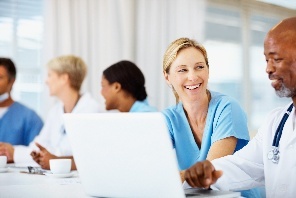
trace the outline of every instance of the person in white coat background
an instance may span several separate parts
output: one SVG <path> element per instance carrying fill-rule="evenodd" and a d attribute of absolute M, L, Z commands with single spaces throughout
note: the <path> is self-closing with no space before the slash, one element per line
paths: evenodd
<path fill-rule="evenodd" d="M 49 160 L 56 158 L 72 158 L 72 150 L 64 127 L 63 116 L 64 113 L 96 113 L 100 111 L 97 101 L 91 97 L 90 93 L 81 93 L 80 90 L 82 83 L 86 75 L 87 67 L 84 61 L 79 57 L 71 55 L 61 56 L 52 59 L 47 65 L 48 69 L 48 73 L 46 81 L 51 96 L 55 96 L 58 100 L 49 112 L 45 124 L 40 133 L 28 146 L 13 146 L 9 144 L 5 145 L 6 149 L 11 152 L 7 152 L 9 161 L 18 164 L 31 164 L 37 162 L 43 169 L 49 169 Z M 72 167 L 75 167 L 75 163 L 72 163 Z"/>
<path fill-rule="evenodd" d="M 282 108 L 277 108 L 273 110 L 259 129 L 255 137 L 243 148 L 233 155 L 214 160 L 212 162 L 206 161 L 195 164 L 185 172 L 185 178 L 188 184 L 192 187 L 216 188 L 223 190 L 236 190 L 247 189 L 265 185 L 266 193 L 266 197 L 295 197 L 296 193 L 296 181 L 295 177 L 296 173 L 296 113 L 295 109 L 296 103 L 296 17 L 292 17 L 284 20 L 276 25 L 268 32 L 264 42 L 264 53 L 267 63 L 266 72 L 277 95 L 281 97 L 291 97 L 293 102 Z"/>

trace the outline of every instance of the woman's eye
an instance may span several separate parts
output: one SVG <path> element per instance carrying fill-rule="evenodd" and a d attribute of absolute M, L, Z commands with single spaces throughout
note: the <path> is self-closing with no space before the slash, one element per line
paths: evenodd
<path fill-rule="evenodd" d="M 205 67 L 202 65 L 198 66 L 197 65 L 197 69 L 203 69 Z"/>
<path fill-rule="evenodd" d="M 181 69 L 177 71 L 180 72 L 183 73 L 181 72 L 186 72 L 186 69 Z"/>

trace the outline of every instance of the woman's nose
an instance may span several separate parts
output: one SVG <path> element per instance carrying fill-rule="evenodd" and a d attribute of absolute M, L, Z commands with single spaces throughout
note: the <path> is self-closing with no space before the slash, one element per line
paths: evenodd
<path fill-rule="evenodd" d="M 188 80 L 193 81 L 193 82 L 197 80 L 198 79 L 198 75 L 197 72 L 191 71 L 189 72 L 188 73 Z"/>

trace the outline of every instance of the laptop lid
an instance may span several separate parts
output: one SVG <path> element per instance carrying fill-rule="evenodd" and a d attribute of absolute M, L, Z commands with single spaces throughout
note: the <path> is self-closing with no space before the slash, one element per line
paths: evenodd
<path fill-rule="evenodd" d="M 81 181 L 86 193 L 92 196 L 111 197 L 184 197 L 184 191 L 183 191 L 176 160 L 163 115 L 160 113 L 100 113 L 98 114 L 65 114 L 64 117 L 66 131 L 69 137 L 76 165 L 80 175 Z"/>
<path fill-rule="evenodd" d="M 69 138 L 73 152 L 74 159 L 80 176 L 81 182 L 86 193 L 91 196 L 110 197 L 186 197 L 181 182 L 176 158 L 163 115 L 155 112 L 153 113 L 109 113 L 87 114 L 64 114 L 65 128 Z M 240 192 L 211 191 L 192 189 L 185 189 L 186 196 L 191 197 L 240 197 Z"/>

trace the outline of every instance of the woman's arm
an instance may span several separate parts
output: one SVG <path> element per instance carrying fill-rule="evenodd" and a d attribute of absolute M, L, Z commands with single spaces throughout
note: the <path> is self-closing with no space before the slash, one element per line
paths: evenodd
<path fill-rule="evenodd" d="M 237 142 L 237 138 L 236 138 L 232 136 L 230 137 L 228 137 L 221 140 L 219 140 L 214 143 L 213 144 L 210 149 L 207 156 L 207 160 L 209 160 L 210 161 L 224 156 L 231 155 L 233 154 L 236 147 Z M 182 170 L 181 172 L 180 170 L 180 175 L 182 183 L 185 181 L 185 171 L 187 170 Z"/>
<path fill-rule="evenodd" d="M 224 156 L 231 155 L 234 153 L 236 146 L 237 142 L 237 138 L 236 138 L 232 136 L 217 141 L 212 144 L 212 146 L 211 146 L 206 159 L 211 161 L 211 160 L 219 158 Z"/>

